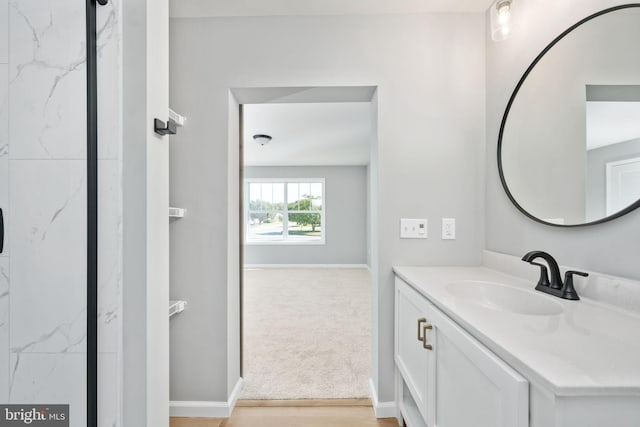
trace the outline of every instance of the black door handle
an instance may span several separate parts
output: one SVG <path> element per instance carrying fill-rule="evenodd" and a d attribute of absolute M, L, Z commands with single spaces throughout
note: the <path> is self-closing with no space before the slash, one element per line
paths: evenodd
<path fill-rule="evenodd" d="M 0 255 L 3 251 L 4 241 L 4 224 L 3 211 L 1 207 L 0 210 Z"/>

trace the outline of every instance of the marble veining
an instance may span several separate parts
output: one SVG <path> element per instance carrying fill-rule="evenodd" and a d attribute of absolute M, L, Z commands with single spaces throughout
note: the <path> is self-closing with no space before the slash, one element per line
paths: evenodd
<path fill-rule="evenodd" d="M 84 3 L 70 0 L 60 0 L 44 3 L 40 0 L 11 0 L 10 5 L 10 75 L 12 103 L 11 125 L 13 142 L 18 142 L 11 153 L 12 158 L 40 158 L 77 159 L 86 157 L 85 137 L 86 133 L 86 67 L 84 13 Z M 118 10 L 114 4 L 99 8 L 98 21 L 99 117 L 101 124 L 99 153 L 101 158 L 116 158 L 120 139 L 120 91 L 113 88 L 119 88 L 120 46 Z"/>
<path fill-rule="evenodd" d="M 83 352 L 86 333 L 86 166 L 82 160 L 39 161 L 11 161 L 10 170 L 11 191 L 9 204 L 12 220 L 9 226 L 12 247 L 10 261 L 12 276 L 11 322 L 11 351 L 26 352 Z M 34 198 L 38 200 L 37 204 L 33 203 Z"/>
<path fill-rule="evenodd" d="M 9 72 L 7 64 L 0 64 L 0 157 L 7 157 L 9 153 L 8 116 L 9 116 L 8 111 L 9 100 L 8 93 L 8 74 Z"/>
<path fill-rule="evenodd" d="M 118 1 L 110 0 L 108 4 L 97 9 L 97 23 L 98 29 L 97 33 L 98 53 L 97 61 L 98 69 L 98 117 L 100 126 L 99 137 L 98 155 L 100 159 L 119 159 L 120 155 L 122 129 L 121 118 L 122 93 L 121 86 L 121 69 L 122 65 L 121 54 L 120 6 Z"/>
<path fill-rule="evenodd" d="M 86 396 L 85 391 L 86 383 L 85 356 L 81 354 L 48 353 L 18 354 L 13 353 L 11 357 L 11 372 L 9 398 L 9 402 L 14 403 L 36 402 L 59 403 L 70 403 L 70 427 L 86 427 Z"/>
<path fill-rule="evenodd" d="M 0 64 L 0 206 L 3 210 L 3 214 L 8 224 L 8 209 L 9 187 L 9 154 L 8 131 L 8 65 L 4 64 Z M 0 257 L 8 257 L 9 249 L 8 237 L 5 233 L 5 243 L 4 250 Z M 2 3 L 0 0 L 0 7 L 2 7 Z"/>
<path fill-rule="evenodd" d="M 122 225 L 119 183 L 120 170 L 118 160 L 99 160 L 99 193 L 100 219 L 98 227 L 98 236 L 100 247 L 98 258 L 98 300 L 99 304 L 98 311 L 99 321 L 98 346 L 100 352 L 116 352 L 118 348 L 120 305 L 121 265 L 121 245 Z"/>
<path fill-rule="evenodd" d="M 86 351 L 86 189 L 86 97 L 85 4 L 74 0 L 0 0 L 0 207 L 4 209 L 6 227 L 5 252 L 0 257 L 0 401 L 23 402 L 58 402 L 71 404 L 71 426 L 85 426 Z M 97 8 L 99 157 L 99 275 L 98 279 L 99 317 L 99 427 L 120 426 L 120 373 L 118 364 L 121 338 L 122 218 L 121 142 L 122 138 L 122 37 L 120 0 L 110 0 L 107 6 Z"/>
<path fill-rule="evenodd" d="M 83 158 L 86 154 L 85 140 L 86 134 L 86 89 L 84 4 L 69 0 L 60 0 L 53 2 L 44 2 L 36 0 L 11 0 L 9 4 L 9 49 L 11 113 L 10 118 L 11 139 L 12 143 L 11 158 Z"/>
<path fill-rule="evenodd" d="M 29 402 L 70 403 L 71 419 L 71 426 L 78 427 L 84 426 L 86 414 L 86 401 L 85 392 L 86 376 L 84 356 L 79 354 L 32 353 L 30 354 L 12 354 L 10 362 L 11 377 L 9 385 L 10 389 L 5 392 L 6 399 L 2 402 L 21 403 Z M 118 404 L 117 395 L 119 385 L 117 375 L 117 354 L 113 353 L 99 354 L 99 372 L 98 370 L 100 404 L 98 409 L 99 427 L 115 427 L 119 425 Z"/>
<path fill-rule="evenodd" d="M 98 357 L 98 376 L 100 403 L 98 409 L 98 421 L 99 427 L 116 427 L 120 425 L 118 391 L 120 386 L 118 373 L 118 355 L 115 353 L 101 353 Z"/>
<path fill-rule="evenodd" d="M 8 31 L 3 29 L 8 29 L 8 0 L 0 0 L 0 64 L 6 64 L 8 61 Z"/>
<path fill-rule="evenodd" d="M 9 102 L 8 91 L 8 0 L 0 0 L 0 208 L 2 208 L 5 219 L 5 224 L 8 223 L 9 173 L 8 106 Z M 10 275 L 8 254 L 9 250 L 9 240 L 5 232 L 4 250 L 0 257 L 0 401 L 8 402 L 9 368 L 9 296 Z"/>
<path fill-rule="evenodd" d="M 4 402 L 8 401 L 9 365 L 9 327 L 8 323 L 9 317 L 9 283 L 10 277 L 9 266 L 9 262 L 7 258 L 0 258 L 0 401 Z"/>
<path fill-rule="evenodd" d="M 56 351 L 62 353 L 81 352 L 85 352 L 85 344 L 86 335 L 85 331 L 86 315 L 86 309 L 83 309 L 72 318 L 71 321 L 59 324 L 54 327 L 33 340 L 20 346 L 11 347 L 10 350 L 13 353 L 38 352 L 42 351 L 47 352 L 46 350 L 50 348 L 56 348 Z"/>

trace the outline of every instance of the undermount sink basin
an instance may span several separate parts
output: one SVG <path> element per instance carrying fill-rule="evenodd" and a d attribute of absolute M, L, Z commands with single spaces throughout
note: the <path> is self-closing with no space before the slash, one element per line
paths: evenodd
<path fill-rule="evenodd" d="M 520 314 L 529 315 L 557 315 L 563 313 L 563 307 L 558 303 L 534 292 L 511 287 L 497 283 L 469 280 L 463 280 L 450 283 L 446 286 L 447 291 L 456 298 L 464 299 L 472 303 L 491 309 L 508 311 Z"/>

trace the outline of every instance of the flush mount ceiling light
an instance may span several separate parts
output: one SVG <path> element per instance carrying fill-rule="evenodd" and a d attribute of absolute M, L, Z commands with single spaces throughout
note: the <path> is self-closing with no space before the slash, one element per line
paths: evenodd
<path fill-rule="evenodd" d="M 509 37 L 510 33 L 510 20 L 511 16 L 512 0 L 498 0 L 491 6 L 491 21 L 492 41 L 502 41 Z"/>
<path fill-rule="evenodd" d="M 272 137 L 268 135 L 264 134 L 257 134 L 252 136 L 255 142 L 261 146 L 263 146 L 269 143 L 272 139 Z"/>

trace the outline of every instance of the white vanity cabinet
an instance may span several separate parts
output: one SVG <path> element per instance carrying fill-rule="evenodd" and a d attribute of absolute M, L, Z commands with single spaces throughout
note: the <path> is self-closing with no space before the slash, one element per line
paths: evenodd
<path fill-rule="evenodd" d="M 400 375 L 398 385 L 399 408 L 406 423 L 411 427 L 425 426 L 432 427 L 529 427 L 529 382 L 515 371 L 439 310 L 424 297 L 400 278 L 395 279 L 395 362 Z"/>
<path fill-rule="evenodd" d="M 434 335 L 433 330 L 427 329 L 433 320 L 433 308 L 424 297 L 419 296 L 415 291 L 399 279 L 396 279 L 395 336 L 395 357 L 396 365 L 404 380 L 406 387 L 410 393 L 420 416 L 425 420 L 433 420 L 434 416 L 435 390 L 435 360 L 436 354 L 433 350 L 433 345 L 426 340 L 432 340 Z"/>

